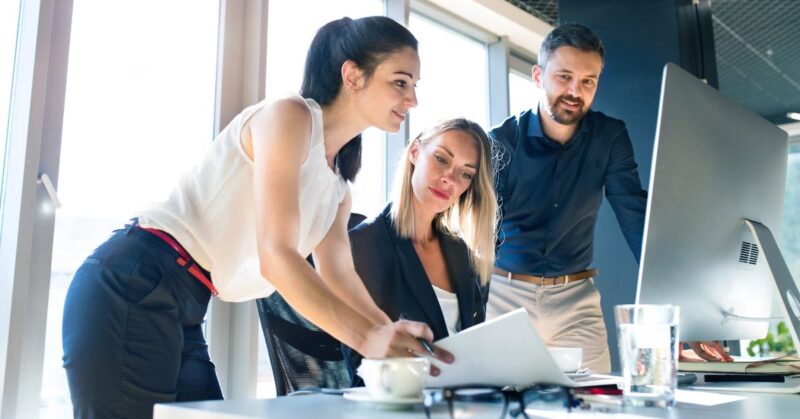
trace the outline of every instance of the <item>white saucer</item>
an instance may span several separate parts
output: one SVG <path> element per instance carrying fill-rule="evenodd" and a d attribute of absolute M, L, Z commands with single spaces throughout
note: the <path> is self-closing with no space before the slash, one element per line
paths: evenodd
<path fill-rule="evenodd" d="M 568 378 L 573 379 L 587 377 L 593 374 L 589 371 L 579 371 L 577 372 L 565 373 L 565 374 Z"/>
<path fill-rule="evenodd" d="M 344 393 L 343 396 L 346 399 L 358 402 L 370 403 L 388 406 L 408 406 L 422 403 L 424 399 L 422 395 L 417 397 L 403 398 L 376 398 L 369 394 L 364 386 L 358 388 L 354 388 Z"/>

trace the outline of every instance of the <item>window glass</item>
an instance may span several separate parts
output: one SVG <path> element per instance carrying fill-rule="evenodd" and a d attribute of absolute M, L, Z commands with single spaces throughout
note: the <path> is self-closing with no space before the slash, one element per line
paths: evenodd
<path fill-rule="evenodd" d="M 525 77 L 513 71 L 509 73 L 509 92 L 510 114 L 515 115 L 532 108 L 538 104 L 542 90 L 536 87 L 530 77 Z"/>
<path fill-rule="evenodd" d="M 346 16 L 354 19 L 366 16 L 383 15 L 383 0 L 345 0 L 333 2 L 322 2 L 314 0 L 271 0 L 269 4 L 268 49 L 266 83 L 266 96 L 268 100 L 275 100 L 290 94 L 297 94 L 300 89 L 307 50 L 317 30 L 327 22 Z M 382 192 L 383 150 L 385 139 L 384 133 L 375 129 L 368 129 L 362 136 L 362 168 L 351 189 L 353 199 L 352 212 L 373 215 L 380 211 L 384 203 Z"/>
<path fill-rule="evenodd" d="M 307 50 L 317 30 L 327 22 L 346 16 L 353 18 L 383 14 L 383 0 L 343 0 L 332 2 L 313 0 L 269 0 L 268 39 L 266 85 L 266 96 L 268 100 L 275 100 L 291 94 L 297 94 L 300 89 Z M 383 132 L 375 129 L 368 129 L 362 136 L 362 169 L 351 187 L 352 199 L 352 211 L 366 215 L 375 215 L 381 210 L 384 203 L 382 192 L 383 172 L 384 168 L 383 159 L 385 136 Z M 274 382 L 263 336 L 259 341 L 257 394 L 259 398 L 274 397 L 275 393 Z"/>
<path fill-rule="evenodd" d="M 410 14 L 410 28 L 419 41 L 419 48 L 421 64 L 421 79 L 417 88 L 418 107 L 411 110 L 410 125 L 410 134 L 413 138 L 423 130 L 431 127 L 441 120 L 458 117 L 464 117 L 474 121 L 487 129 L 488 119 L 488 75 L 486 45 L 478 42 L 415 13 Z"/>
<path fill-rule="evenodd" d="M 14 62 L 18 29 L 19 1 L 11 0 L 0 3 L 0 223 L 2 219 L 4 188 L 5 160 L 8 126 L 10 115 L 9 109 L 13 77 Z M 3 225 L 0 224 L 0 233 Z"/>
<path fill-rule="evenodd" d="M 72 415 L 65 371 L 62 367 L 61 322 L 66 291 L 75 270 L 90 252 L 146 204 L 165 198 L 182 173 L 200 160 L 205 147 L 213 138 L 215 82 L 219 4 L 217 0 L 141 0 L 134 2 L 99 0 L 74 0 L 59 177 L 59 197 L 63 205 L 56 218 L 40 413 L 41 418 L 64 418 Z"/>
<path fill-rule="evenodd" d="M 800 142 L 790 146 L 788 160 L 786 188 L 780 244 L 785 258 L 793 277 L 797 280 L 800 276 Z"/>

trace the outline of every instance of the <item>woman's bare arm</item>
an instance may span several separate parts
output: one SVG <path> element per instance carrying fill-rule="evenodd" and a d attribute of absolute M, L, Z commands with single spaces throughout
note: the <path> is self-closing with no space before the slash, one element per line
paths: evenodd
<path fill-rule="evenodd" d="M 351 202 L 351 197 L 349 191 L 340 205 L 333 225 L 326 236 L 314 251 L 314 259 L 321 276 L 323 280 L 337 296 L 375 323 L 387 323 L 392 321 L 374 302 L 355 270 L 347 230 L 347 222 L 349 218 Z"/>
<path fill-rule="evenodd" d="M 414 322 L 391 323 L 387 317 L 379 318 L 371 307 L 363 315 L 328 286 L 297 251 L 300 229 L 299 189 L 300 185 L 300 169 L 310 147 L 311 116 L 305 104 L 298 99 L 284 99 L 260 111 L 248 122 L 244 141 L 250 145 L 253 153 L 255 185 L 255 203 L 258 249 L 262 275 L 269 280 L 293 308 L 334 337 L 368 357 L 407 356 L 409 351 L 424 352 L 414 337 L 432 338 L 432 333 L 426 325 Z"/>

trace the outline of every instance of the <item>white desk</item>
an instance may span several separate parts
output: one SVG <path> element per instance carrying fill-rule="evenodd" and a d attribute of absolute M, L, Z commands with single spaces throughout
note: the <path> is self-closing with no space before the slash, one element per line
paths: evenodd
<path fill-rule="evenodd" d="M 178 403 L 161 405 L 156 406 L 154 419 L 241 419 L 264 418 L 315 419 L 324 418 L 336 419 L 385 418 L 424 418 L 424 412 L 421 405 L 411 410 L 397 411 L 382 409 L 378 407 L 346 400 L 340 396 L 316 394 L 315 395 L 284 397 L 275 399 Z M 722 418 L 745 419 L 784 419 L 800 417 L 800 395 L 754 394 L 735 393 L 747 396 L 744 400 L 713 406 L 703 406 L 679 403 L 671 409 L 641 408 L 615 408 L 617 412 L 653 418 L 684 419 L 711 419 Z M 605 414 L 601 416 L 611 417 L 616 415 Z M 580 417 L 584 415 L 577 414 L 573 416 Z"/>

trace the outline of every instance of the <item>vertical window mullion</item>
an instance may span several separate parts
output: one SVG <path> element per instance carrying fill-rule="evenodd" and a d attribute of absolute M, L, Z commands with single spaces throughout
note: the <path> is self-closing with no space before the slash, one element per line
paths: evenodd
<path fill-rule="evenodd" d="M 489 99 L 488 114 L 489 126 L 495 126 L 502 122 L 509 114 L 509 82 L 508 78 L 509 68 L 509 43 L 507 37 L 502 37 L 496 42 L 488 44 L 487 49 L 488 77 L 488 95 Z"/>
<path fill-rule="evenodd" d="M 384 171 L 383 176 L 384 180 L 382 193 L 385 201 L 388 201 L 392 186 L 393 178 L 397 163 L 402 152 L 410 135 L 410 121 L 413 115 L 407 115 L 400 128 L 396 133 L 386 133 L 386 140 L 384 146 Z M 385 15 L 408 27 L 411 9 L 409 0 L 385 0 Z"/>
<path fill-rule="evenodd" d="M 215 134 L 225 127 L 233 117 L 246 107 L 265 98 L 268 9 L 268 0 L 221 0 L 218 44 L 217 81 L 215 113 Z M 259 325 L 255 304 L 251 301 L 240 303 L 228 303 L 212 298 L 206 332 L 211 358 L 215 363 L 221 387 L 226 399 L 254 398 L 256 394 L 258 346 L 260 344 L 258 330 Z"/>

